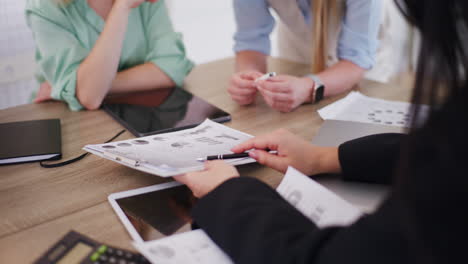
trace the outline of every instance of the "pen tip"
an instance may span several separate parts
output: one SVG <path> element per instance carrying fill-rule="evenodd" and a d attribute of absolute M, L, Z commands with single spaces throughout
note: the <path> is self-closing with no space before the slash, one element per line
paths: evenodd
<path fill-rule="evenodd" d="M 206 161 L 206 159 L 204 158 L 197 158 L 197 161 L 202 162 Z"/>

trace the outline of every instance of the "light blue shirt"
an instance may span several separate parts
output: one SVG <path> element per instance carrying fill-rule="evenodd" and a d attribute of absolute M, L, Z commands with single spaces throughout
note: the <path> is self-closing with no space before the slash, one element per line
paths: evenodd
<path fill-rule="evenodd" d="M 375 63 L 375 58 L 378 46 L 378 34 L 381 16 L 382 0 L 346 0 L 346 11 L 342 23 L 342 29 L 338 40 L 337 51 L 338 58 L 342 60 L 348 60 L 365 69 L 371 69 Z M 271 50 L 270 35 L 275 25 L 275 21 L 270 10 L 268 0 L 234 0 L 234 7 L 237 26 L 237 31 L 234 36 L 235 43 L 234 48 L 235 52 L 246 50 L 251 50 L 260 52 L 269 55 Z M 298 5 L 306 20 L 310 24 L 312 19 L 310 12 L 312 0 L 284 0 Z"/>

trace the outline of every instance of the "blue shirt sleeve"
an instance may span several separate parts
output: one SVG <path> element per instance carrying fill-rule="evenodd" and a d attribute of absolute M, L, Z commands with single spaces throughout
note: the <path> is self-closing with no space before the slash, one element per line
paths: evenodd
<path fill-rule="evenodd" d="M 257 51 L 267 55 L 269 55 L 271 51 L 270 35 L 274 27 L 275 23 L 274 19 L 269 10 L 269 5 L 266 0 L 233 0 L 237 30 L 234 36 L 234 51 L 236 52 L 247 50 Z"/>
<path fill-rule="evenodd" d="M 342 30 L 339 38 L 337 52 L 340 59 L 348 60 L 367 70 L 372 68 L 375 63 L 375 58 L 379 43 L 378 38 L 378 33 L 381 22 L 382 12 L 382 0 L 346 0 L 347 7 L 342 26 Z"/>

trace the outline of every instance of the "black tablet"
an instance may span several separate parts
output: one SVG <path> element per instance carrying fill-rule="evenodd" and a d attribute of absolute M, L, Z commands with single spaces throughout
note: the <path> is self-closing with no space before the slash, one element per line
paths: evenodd
<path fill-rule="evenodd" d="M 126 128 L 133 134 L 138 137 L 190 128 L 198 125 L 208 118 L 219 123 L 230 121 L 231 119 L 230 115 L 226 112 L 181 88 L 172 88 L 170 89 L 161 89 L 152 91 L 121 95 L 108 97 L 103 103 L 102 108 Z"/>

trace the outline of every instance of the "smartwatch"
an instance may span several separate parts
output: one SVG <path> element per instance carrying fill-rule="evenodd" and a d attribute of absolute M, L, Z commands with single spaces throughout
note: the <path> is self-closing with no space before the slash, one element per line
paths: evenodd
<path fill-rule="evenodd" d="M 306 76 L 310 78 L 314 81 L 314 87 L 311 93 L 311 99 L 312 103 L 317 103 L 323 99 L 324 97 L 325 86 L 318 76 L 313 74 L 310 74 Z"/>

